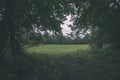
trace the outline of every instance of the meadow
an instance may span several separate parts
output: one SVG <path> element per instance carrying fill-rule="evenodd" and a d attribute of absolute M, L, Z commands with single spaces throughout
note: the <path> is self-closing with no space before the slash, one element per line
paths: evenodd
<path fill-rule="evenodd" d="M 120 58 L 117 56 L 120 56 L 120 54 L 117 53 L 119 52 L 107 50 L 93 50 L 91 51 L 89 46 L 87 45 L 37 45 L 32 47 L 27 48 L 28 53 L 32 56 L 33 59 L 36 64 L 35 72 L 37 72 L 36 79 L 37 80 L 119 80 L 120 78 L 120 68 L 119 70 L 120 64 L 119 62 Z"/>
<path fill-rule="evenodd" d="M 58 55 L 60 54 L 61 56 L 61 54 L 73 52 L 73 53 L 77 51 L 85 51 L 90 49 L 89 46 L 90 45 L 64 45 L 60 44 L 62 45 L 59 45 L 55 44 L 57 45 L 53 44 L 51 45 L 38 45 L 31 47 L 27 48 L 28 53 L 34 53 L 45 54 L 49 54 L 53 55 L 51 54 Z"/>
<path fill-rule="evenodd" d="M 20 54 L 16 55 L 14 60 L 10 57 L 6 57 L 6 60 L 3 62 L 5 63 L 0 63 L 0 80 L 120 80 L 120 52 L 116 51 L 108 50 L 91 50 L 89 46 L 87 45 L 34 45 L 36 46 L 29 47 L 25 47 L 27 53 L 23 54 Z"/>

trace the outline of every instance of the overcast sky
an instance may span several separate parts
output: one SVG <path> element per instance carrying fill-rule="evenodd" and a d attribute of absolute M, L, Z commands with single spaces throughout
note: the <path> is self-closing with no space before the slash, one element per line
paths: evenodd
<path fill-rule="evenodd" d="M 68 17 L 67 15 L 67 20 L 62 23 L 65 23 L 60 26 L 63 28 L 62 31 L 65 36 L 67 33 L 71 33 L 71 30 L 68 26 L 73 24 L 74 23 L 70 21 L 71 17 L 71 15 L 69 15 Z"/>

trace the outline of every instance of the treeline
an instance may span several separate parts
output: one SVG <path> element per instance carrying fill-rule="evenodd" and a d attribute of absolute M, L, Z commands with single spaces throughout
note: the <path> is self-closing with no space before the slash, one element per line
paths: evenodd
<path fill-rule="evenodd" d="M 48 36 L 43 35 L 43 43 L 46 44 L 89 44 L 90 36 L 86 35 L 86 36 L 82 38 L 83 37 L 74 37 L 74 38 L 71 36 L 66 35 L 66 36 L 58 34 L 59 35 L 46 35 Z"/>
<path fill-rule="evenodd" d="M 28 45 L 29 44 L 33 45 L 40 44 L 89 44 L 90 40 L 90 34 L 89 34 L 84 35 L 84 37 L 74 35 L 74 37 L 69 35 L 63 35 L 61 31 L 61 33 L 52 33 L 54 34 L 48 33 L 46 30 L 42 35 L 41 33 L 37 33 L 32 31 L 33 32 L 26 32 L 28 33 L 25 32 L 22 36 L 21 35 L 22 39 L 20 42 L 24 45 Z"/>
<path fill-rule="evenodd" d="M 35 36 L 33 39 L 34 34 L 30 31 L 34 29 L 32 28 L 36 28 L 42 31 L 48 31 L 48 30 L 60 33 L 61 29 L 61 24 L 66 20 L 66 16 L 71 15 L 72 15 L 71 21 L 73 21 L 74 22 L 72 26 L 70 26 L 73 32 L 76 32 L 77 34 L 81 33 L 81 31 L 85 32 L 90 29 L 91 34 L 91 38 L 90 45 L 95 49 L 101 49 L 105 47 L 106 46 L 111 49 L 118 49 L 119 51 L 120 45 L 120 36 L 119 38 L 120 30 L 120 1 L 118 0 L 68 0 L 0 0 L 0 57 L 2 58 L 7 54 L 15 55 L 16 54 L 21 53 L 21 48 L 24 46 L 21 46 L 21 42 L 28 43 L 29 43 L 29 41 L 34 44 L 39 42 L 50 43 L 54 43 L 52 42 L 59 43 L 69 43 L 73 42 L 78 43 L 82 43 L 77 37 L 73 40 L 72 38 L 66 37 L 62 38 L 57 36 L 59 38 L 46 37 L 41 35 L 42 34 L 35 34 Z M 31 36 L 27 36 L 22 33 L 24 28 L 26 29 L 25 33 L 29 33 L 27 35 L 31 34 Z M 57 40 L 58 39 L 58 42 L 54 42 Z M 28 39 L 30 40 L 26 40 L 27 39 Z"/>

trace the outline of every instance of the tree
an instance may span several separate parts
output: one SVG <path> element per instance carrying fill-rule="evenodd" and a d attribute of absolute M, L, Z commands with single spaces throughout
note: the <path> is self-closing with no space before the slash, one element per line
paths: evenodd
<path fill-rule="evenodd" d="M 94 42 L 92 44 L 97 48 L 103 48 L 103 46 L 107 44 L 111 46 L 112 47 L 116 48 L 120 48 L 120 36 L 119 38 L 120 30 L 120 17 L 119 19 L 120 15 L 120 1 L 118 0 L 84 0 L 78 1 L 80 0 L 75 0 L 74 2 L 76 5 L 76 9 L 77 11 L 74 25 L 75 25 L 76 28 L 81 30 L 85 30 L 85 31 L 89 29 L 92 33 L 90 34 L 92 34 L 94 38 L 92 38 Z"/>
<path fill-rule="evenodd" d="M 20 46 L 19 41 L 21 33 L 20 35 L 20 33 L 22 29 L 20 28 L 25 28 L 29 31 L 30 30 L 34 28 L 32 27 L 36 27 L 40 30 L 53 30 L 59 32 L 61 28 L 60 29 L 60 24 L 61 24 L 64 19 L 65 21 L 65 14 L 66 16 L 70 9 L 68 2 L 69 4 L 69 1 L 67 0 L 0 0 L 0 13 L 2 9 L 2 19 L 0 23 L 0 54 L 1 56 L 8 52 L 9 53 L 13 55 L 20 52 Z"/>

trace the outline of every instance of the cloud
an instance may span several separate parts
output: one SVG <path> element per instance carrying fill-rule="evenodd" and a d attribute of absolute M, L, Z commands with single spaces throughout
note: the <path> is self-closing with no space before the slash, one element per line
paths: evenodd
<path fill-rule="evenodd" d="M 63 34 L 66 35 L 68 34 L 66 33 L 71 33 L 72 31 L 69 26 L 69 25 L 73 25 L 73 22 L 70 21 L 71 17 L 71 15 L 69 15 L 68 17 L 67 15 L 67 20 L 63 22 L 65 24 L 61 24 Z"/>

